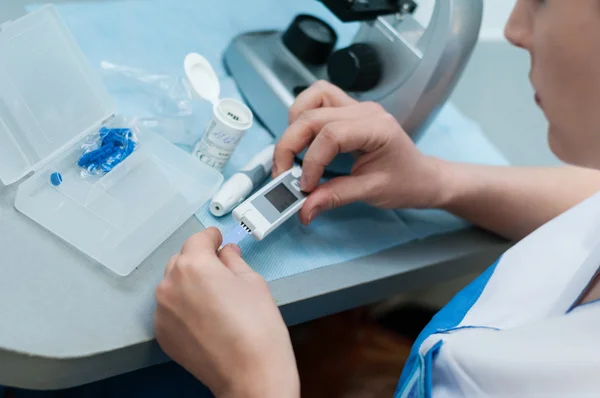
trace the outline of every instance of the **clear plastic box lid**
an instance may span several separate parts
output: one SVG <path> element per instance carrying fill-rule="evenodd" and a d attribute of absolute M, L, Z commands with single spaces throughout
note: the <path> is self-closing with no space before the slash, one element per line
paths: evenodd
<path fill-rule="evenodd" d="M 140 132 L 138 145 L 132 154 L 108 173 L 90 178 L 83 178 L 77 162 L 83 152 L 80 143 L 88 134 L 95 133 L 102 123 L 115 114 L 112 101 L 100 78 L 88 62 L 54 7 L 45 6 L 12 23 L 3 25 L 0 34 L 0 180 L 6 184 L 15 183 L 33 171 L 33 175 L 19 183 L 15 200 L 15 208 L 89 257 L 122 276 L 128 275 L 164 241 L 211 198 L 224 180 L 222 174 L 177 147 L 161 136 L 149 131 Z M 62 183 L 55 186 L 49 179 L 56 171 L 62 175 Z"/>
<path fill-rule="evenodd" d="M 0 180 L 6 185 L 10 185 L 37 169 L 85 135 L 92 126 L 96 126 L 114 113 L 114 106 L 108 91 L 83 54 L 54 6 L 49 5 L 41 8 L 15 21 L 0 25 Z"/>

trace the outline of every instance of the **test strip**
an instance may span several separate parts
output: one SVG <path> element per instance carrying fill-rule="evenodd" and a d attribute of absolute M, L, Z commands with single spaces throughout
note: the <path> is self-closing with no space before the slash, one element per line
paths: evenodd
<path fill-rule="evenodd" d="M 245 237 L 249 235 L 248 231 L 240 224 L 236 224 L 236 226 L 231 230 L 223 237 L 223 241 L 219 251 L 224 247 L 229 244 L 239 244 Z"/>

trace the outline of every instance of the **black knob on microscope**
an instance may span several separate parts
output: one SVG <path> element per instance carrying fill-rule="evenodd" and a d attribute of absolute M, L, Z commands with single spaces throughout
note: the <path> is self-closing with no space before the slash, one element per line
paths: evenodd
<path fill-rule="evenodd" d="M 328 74 L 331 82 L 346 91 L 355 92 L 360 92 L 367 91 L 375 87 L 380 81 L 382 74 L 382 64 L 379 56 L 374 48 L 370 45 L 362 43 L 355 43 L 348 47 L 334 52 L 330 57 L 328 63 Z"/>
<path fill-rule="evenodd" d="M 296 17 L 282 36 L 282 40 L 285 46 L 301 61 L 310 64 L 317 65 L 321 65 L 326 63 L 329 56 L 333 50 L 337 41 L 337 35 L 333 29 L 325 22 L 315 17 L 309 15 L 301 14 Z"/>

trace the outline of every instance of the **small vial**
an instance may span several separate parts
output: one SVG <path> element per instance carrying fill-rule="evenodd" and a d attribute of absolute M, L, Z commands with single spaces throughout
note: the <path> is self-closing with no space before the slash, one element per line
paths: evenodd
<path fill-rule="evenodd" d="M 245 133 L 252 126 L 253 120 L 253 115 L 250 109 L 244 104 L 236 99 L 228 98 L 219 101 L 217 105 L 213 109 L 213 117 L 209 122 L 202 137 L 193 150 L 193 155 L 197 157 L 202 161 L 217 170 L 222 171 L 234 152 Z"/>

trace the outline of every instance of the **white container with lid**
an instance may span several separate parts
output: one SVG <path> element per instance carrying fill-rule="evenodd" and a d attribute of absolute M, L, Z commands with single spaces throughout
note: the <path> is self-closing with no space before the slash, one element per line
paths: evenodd
<path fill-rule="evenodd" d="M 115 114 L 115 109 L 107 90 L 82 53 L 54 6 L 49 4 L 17 20 L 0 26 L 0 181 L 7 185 L 19 182 L 15 204 L 18 210 L 90 257 L 120 275 L 128 275 L 151 253 L 212 197 L 223 181 L 221 173 L 204 164 L 158 135 L 144 130 L 137 149 L 125 160 L 110 172 L 97 178 L 82 179 L 77 161 L 82 154 L 81 142 Z M 62 175 L 62 183 L 57 186 L 50 184 L 50 177 L 55 171 Z"/>
<path fill-rule="evenodd" d="M 225 166 L 230 159 L 246 132 L 253 125 L 253 115 L 250 109 L 240 100 L 233 98 L 220 98 L 221 89 L 219 79 L 207 59 L 196 53 L 189 53 L 184 60 L 184 69 L 191 88 L 197 96 L 211 103 L 213 107 L 213 114 L 202 136 L 195 146 L 192 153 L 199 159 L 217 170 L 222 171 Z"/>

